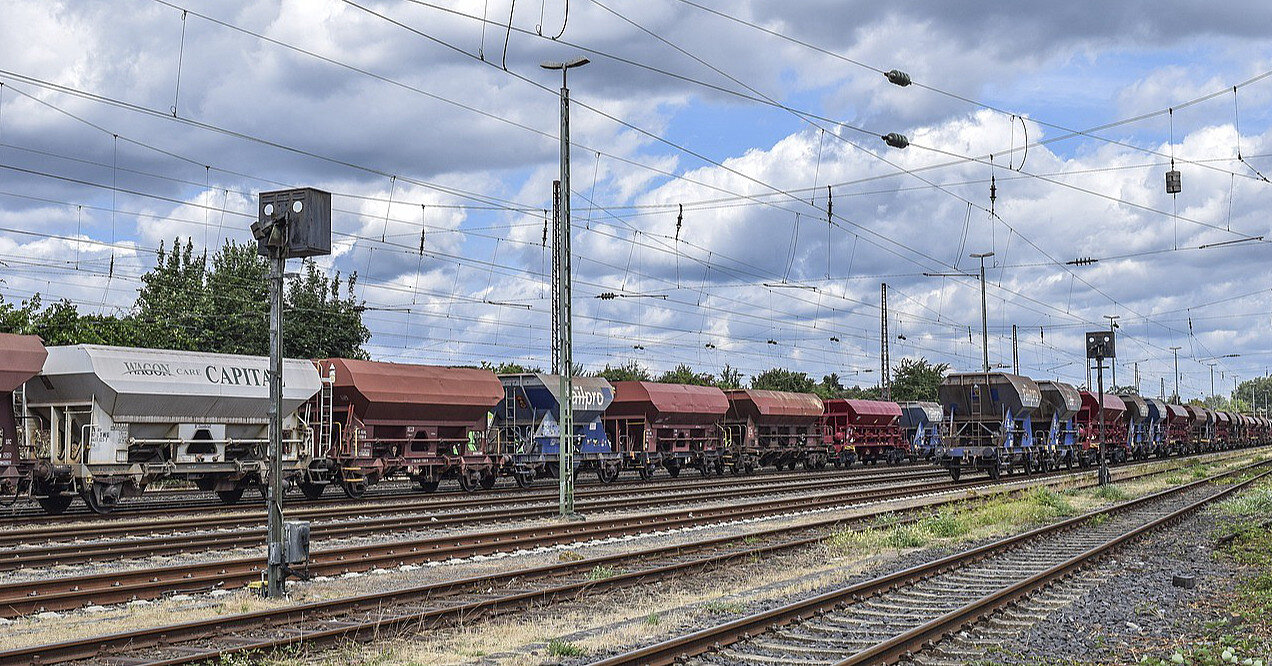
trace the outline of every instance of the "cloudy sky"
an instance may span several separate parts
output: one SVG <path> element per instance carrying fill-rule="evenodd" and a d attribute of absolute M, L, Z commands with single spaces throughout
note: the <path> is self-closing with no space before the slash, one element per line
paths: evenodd
<path fill-rule="evenodd" d="M 967 371 L 980 365 L 980 293 L 973 253 L 987 253 L 990 363 L 1012 363 L 1011 326 L 1017 325 L 1022 373 L 1085 383 L 1081 334 L 1120 316 L 1118 384 L 1131 384 L 1136 365 L 1145 394 L 1173 383 L 1172 348 L 1178 345 L 1183 395 L 1209 393 L 1211 361 L 1219 392 L 1272 367 L 1272 275 L 1268 241 L 1240 240 L 1272 233 L 1272 63 L 1272 6 L 1265 2 L 1018 2 L 1003 3 L 692 0 L 468 0 L 217 0 L 6 0 L 0 33 L 0 292 L 6 300 L 67 298 L 87 312 L 127 309 L 160 243 L 179 236 L 213 249 L 226 239 L 248 240 L 257 191 L 309 185 L 333 192 L 335 252 L 323 265 L 358 277 L 376 359 L 457 364 L 509 360 L 548 366 L 550 297 L 544 223 L 558 166 L 559 75 L 538 63 L 587 56 L 593 63 L 571 72 L 576 359 L 592 368 L 635 360 L 659 371 L 683 362 L 713 373 L 727 362 L 749 376 L 776 365 L 868 384 L 878 381 L 881 282 L 889 287 L 889 340 L 893 359 L 922 356 Z M 1178 198 L 1164 193 L 1172 158 L 1184 181 Z M 879 136 L 894 132 L 908 136 L 909 148 L 889 148 Z M 883 72 L 908 72 L 914 85 L 893 86 Z"/>

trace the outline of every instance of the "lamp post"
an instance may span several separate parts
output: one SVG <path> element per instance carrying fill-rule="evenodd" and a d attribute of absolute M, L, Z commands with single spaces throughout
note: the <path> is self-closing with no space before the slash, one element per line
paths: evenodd
<path fill-rule="evenodd" d="M 553 342 L 557 349 L 560 397 L 559 480 L 559 513 L 561 517 L 573 518 L 577 516 L 574 507 L 574 469 L 573 368 L 572 361 L 570 241 L 571 237 L 570 192 L 569 92 L 567 84 L 568 70 L 590 63 L 586 57 L 580 57 L 564 62 L 543 62 L 540 67 L 550 70 L 561 70 L 562 84 L 560 90 L 560 194 L 557 209 L 558 235 L 554 244 L 555 263 L 557 271 L 557 308 L 556 335 Z"/>

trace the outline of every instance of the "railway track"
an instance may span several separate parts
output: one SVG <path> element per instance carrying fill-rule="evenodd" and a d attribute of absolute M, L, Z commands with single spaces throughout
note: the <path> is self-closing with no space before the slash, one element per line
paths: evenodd
<path fill-rule="evenodd" d="M 90 521 L 98 525 L 139 515 L 161 513 L 167 517 L 205 514 L 232 515 L 239 513 L 264 516 L 263 504 L 246 501 L 231 505 L 224 504 L 213 494 L 200 491 L 163 491 L 132 499 L 126 499 L 109 515 L 96 514 L 78 503 L 59 516 L 46 515 L 34 502 L 24 500 L 0 509 L 0 526 L 27 524 L 51 525 Z M 748 484 L 782 483 L 788 480 L 884 475 L 901 476 L 912 473 L 927 475 L 934 473 L 929 465 L 892 467 L 856 467 L 844 470 L 829 469 L 817 472 L 789 472 L 769 470 L 752 475 L 699 478 L 675 478 L 661 476 L 649 481 L 630 479 L 608 484 L 580 481 L 575 488 L 578 497 L 626 491 L 636 493 L 673 488 L 715 487 Z M 350 508 L 397 502 L 437 501 L 458 504 L 487 501 L 493 498 L 534 497 L 556 497 L 557 487 L 542 482 L 524 490 L 511 484 L 471 494 L 457 489 L 424 494 L 415 484 L 393 483 L 376 485 L 362 498 L 353 501 L 337 491 L 315 500 L 307 499 L 296 489 L 286 494 L 286 506 L 312 508 L 327 506 Z"/>
<path fill-rule="evenodd" d="M 832 664 L 836 666 L 889 663 L 911 658 L 942 639 L 1003 610 L 1032 593 L 1083 568 L 1135 538 L 1187 516 L 1199 509 L 1272 474 L 1265 470 L 1239 483 L 1216 486 L 1210 482 L 1269 465 L 1267 461 L 1102 509 L 911 568 L 595 662 L 594 666 L 654 665 L 678 663 L 723 664 Z"/>
<path fill-rule="evenodd" d="M 160 521 L 139 527 L 133 525 L 89 526 L 70 532 L 48 528 L 0 533 L 0 543 L 11 547 L 0 551 L 0 571 L 111 560 L 149 557 L 260 546 L 265 542 L 260 517 L 235 520 L 214 517 L 178 523 Z M 508 506 L 506 502 L 487 502 L 484 509 L 461 502 L 452 507 L 457 511 L 412 513 L 414 507 L 392 506 L 373 512 L 344 509 L 326 510 L 319 513 L 293 512 L 288 517 L 314 519 L 326 516 L 345 520 L 312 525 L 313 538 L 347 538 L 444 527 L 456 527 L 555 517 L 558 511 L 554 496 L 552 501 Z M 837 480 L 805 480 L 773 488 L 746 487 L 729 489 L 595 498 L 577 502 L 580 511 L 596 513 L 646 509 L 671 505 L 698 504 L 759 497 L 789 497 L 796 493 L 822 492 L 824 497 L 855 499 L 858 492 L 876 487 L 898 487 L 917 492 L 949 485 L 940 473 L 911 477 L 918 484 L 898 486 L 895 479 L 865 477 Z M 36 546 L 12 546 L 54 536 L 98 539 L 114 534 L 124 539 Z M 141 536 L 154 529 L 180 530 L 184 533 Z M 425 503 L 418 508 L 431 509 L 436 505 Z M 197 530 L 216 530 L 193 533 Z"/>
<path fill-rule="evenodd" d="M 858 521 L 867 521 L 893 510 L 878 507 L 847 517 L 831 518 L 806 525 L 772 528 L 732 536 L 712 538 L 689 544 L 666 546 L 473 577 L 398 590 L 255 612 L 0 652 L 0 665 L 38 662 L 46 664 L 91 660 L 95 663 L 178 664 L 199 662 L 308 642 L 376 635 L 404 627 L 414 631 L 530 603 L 549 601 L 722 565 L 745 558 L 817 544 L 832 528 Z M 600 579 L 587 574 L 605 566 L 617 573 Z M 932 504 L 957 502 L 965 496 L 949 497 Z"/>

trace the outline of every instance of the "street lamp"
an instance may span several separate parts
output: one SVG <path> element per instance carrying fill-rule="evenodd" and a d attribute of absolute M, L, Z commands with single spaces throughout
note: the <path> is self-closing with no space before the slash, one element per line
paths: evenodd
<path fill-rule="evenodd" d="M 570 242 L 571 236 L 570 192 L 569 91 L 567 85 L 568 70 L 590 63 L 586 57 L 579 57 L 565 62 L 543 62 L 540 67 L 550 70 L 561 70 L 562 84 L 560 90 L 560 194 L 557 209 L 558 235 L 554 244 L 557 300 L 554 343 L 557 353 L 560 394 L 559 483 L 559 512 L 562 517 L 575 518 L 573 449 L 574 441 L 571 300 Z"/>

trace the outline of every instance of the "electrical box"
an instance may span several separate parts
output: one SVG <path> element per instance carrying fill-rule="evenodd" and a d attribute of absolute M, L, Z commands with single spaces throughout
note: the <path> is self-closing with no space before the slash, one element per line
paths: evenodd
<path fill-rule="evenodd" d="M 1086 335 L 1086 358 L 1092 359 L 1115 358 L 1115 336 L 1113 331 L 1109 330 L 1102 331 L 1088 332 Z"/>
<path fill-rule="evenodd" d="M 291 565 L 305 564 L 309 561 L 310 541 L 310 524 L 306 521 L 285 521 L 283 528 L 283 556 L 284 564 Z"/>
<path fill-rule="evenodd" d="M 259 193 L 258 200 L 258 221 L 252 225 L 253 234 L 258 243 L 258 254 L 271 257 L 271 248 L 277 247 L 283 250 L 285 258 L 298 258 L 329 255 L 331 250 L 331 193 L 311 188 L 294 189 Z"/>

